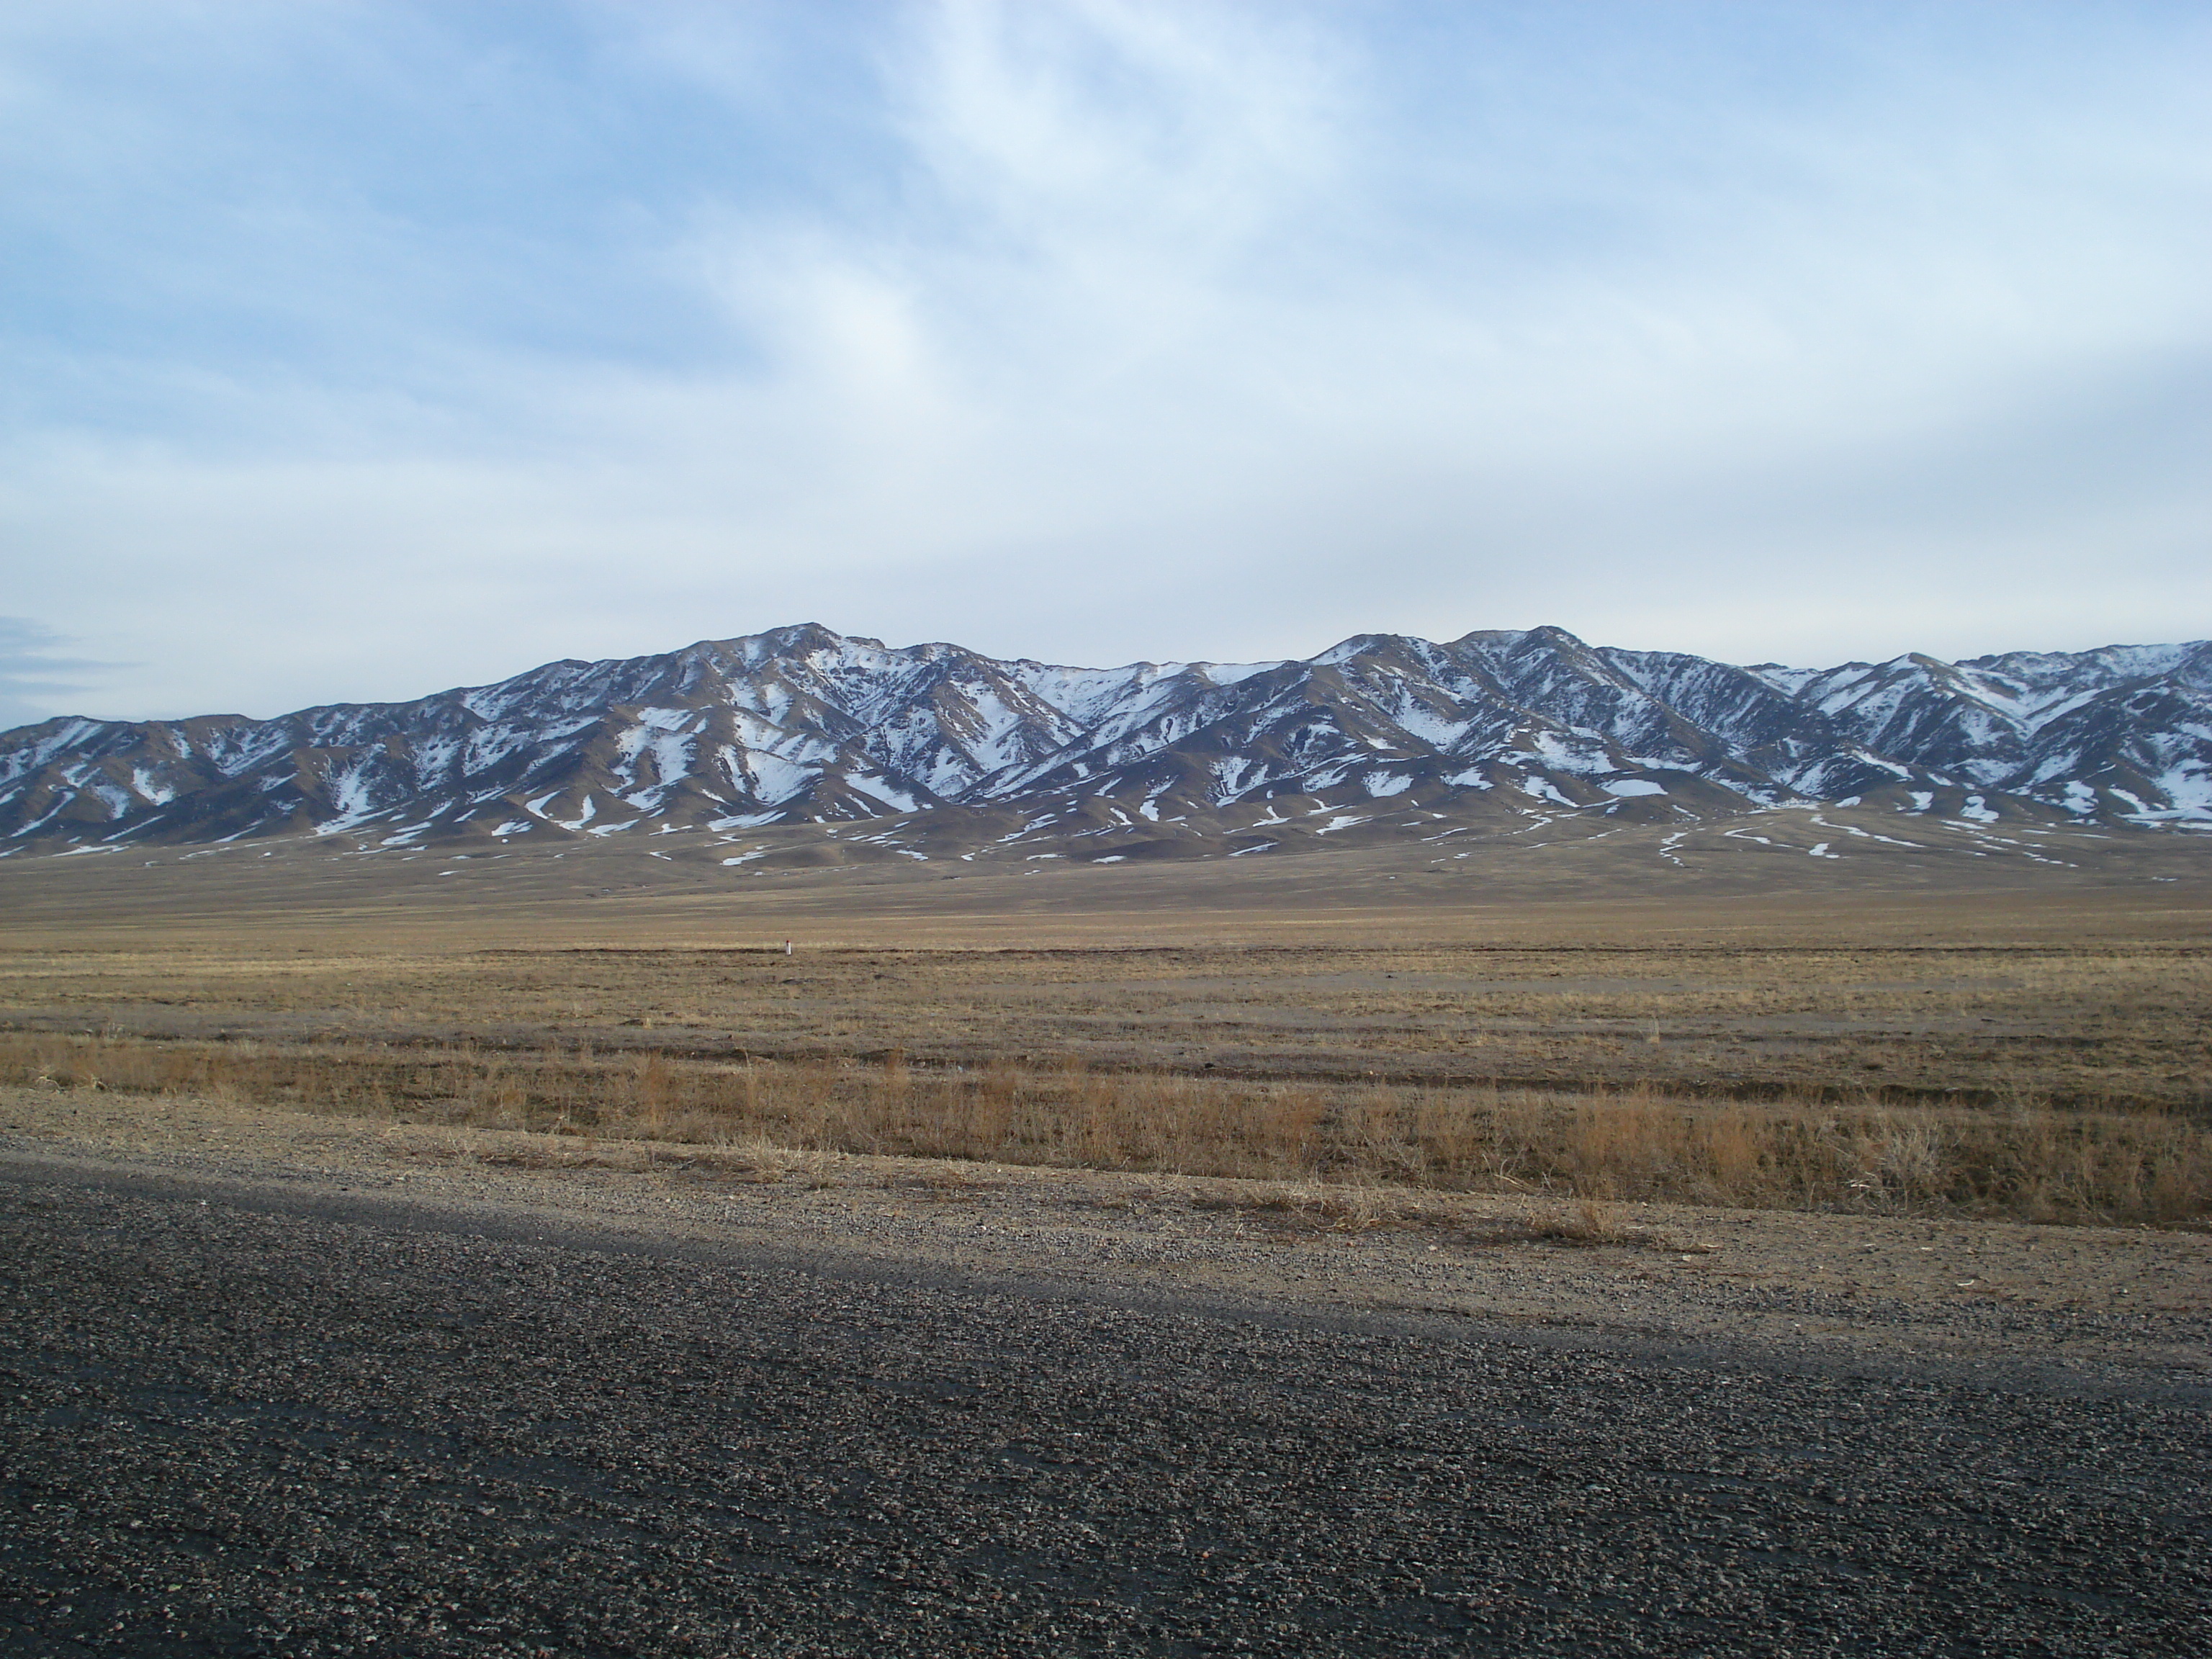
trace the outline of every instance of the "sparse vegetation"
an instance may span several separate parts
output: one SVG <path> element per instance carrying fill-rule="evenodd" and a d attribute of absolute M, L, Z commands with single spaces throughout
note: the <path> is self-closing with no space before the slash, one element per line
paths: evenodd
<path fill-rule="evenodd" d="M 213 933 L 191 916 L 147 922 L 142 946 L 0 955 L 0 1078 L 159 1094 L 212 1093 L 319 1111 L 759 1151 L 764 1164 L 846 1152 L 1208 1175 L 1276 1192 L 1310 1224 L 1355 1230 L 1430 1193 L 1520 1192 L 1559 1205 L 1559 1235 L 1604 1236 L 1611 1206 L 1657 1199 L 1812 1209 L 2199 1225 L 2212 1217 L 2212 951 L 2163 896 L 2158 912 L 1990 906 L 1962 943 L 1899 943 L 1920 902 L 1807 916 L 1799 932 L 1729 943 L 1729 905 L 1596 927 L 1595 909 L 1525 914 L 1516 926 L 1565 935 L 1548 945 L 1424 936 L 1409 919 L 1398 942 L 1084 945 L 1095 920 L 1066 919 L 1064 946 L 801 947 L 723 946 L 461 949 L 416 918 L 337 920 L 321 946 L 279 945 L 247 927 Z"/>
<path fill-rule="evenodd" d="M 360 1115 L 799 1153 L 843 1152 L 1207 1175 L 1328 1188 L 1295 1201 L 1349 1231 L 1382 1218 L 1382 1190 L 1518 1191 L 1582 1200 L 1562 1212 L 1557 1236 L 1604 1242 L 1618 1201 L 1670 1199 L 1743 1206 L 2001 1216 L 2027 1219 L 2196 1224 L 2212 1216 L 2212 1133 L 2169 1109 L 2063 1110 L 2025 1103 L 1946 1107 L 1859 1099 L 1671 1097 L 1646 1085 L 1610 1091 L 1389 1083 L 1331 1084 L 1096 1070 L 1080 1059 L 921 1067 L 906 1058 L 704 1060 L 654 1052 L 602 1054 L 578 1048 L 490 1053 L 479 1048 L 192 1042 L 15 1033 L 0 1040 L 0 1079 L 58 1087 L 219 1095 Z"/>
<path fill-rule="evenodd" d="M 259 955 L 240 952 L 59 953 L 0 958 L 0 1018 L 17 1028 L 173 1037 L 624 1052 L 684 1060 L 848 1061 L 924 1075 L 1005 1063 L 1043 1072 L 1072 1054 L 1096 1072 L 1238 1079 L 1335 1089 L 1370 1081 L 1455 1087 L 1481 1084 L 1603 1096 L 1647 1089 L 1669 1098 L 2136 1112 L 2152 1107 L 2212 1119 L 2212 950 L 2185 945 L 1939 948 L 1513 948 L 1431 945 L 1406 948 L 947 950 L 595 950 Z"/>

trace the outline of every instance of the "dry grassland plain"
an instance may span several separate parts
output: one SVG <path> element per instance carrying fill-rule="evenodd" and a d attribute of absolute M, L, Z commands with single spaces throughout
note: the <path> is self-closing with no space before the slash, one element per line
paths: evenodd
<path fill-rule="evenodd" d="M 0 865 L 0 1082 L 224 1097 L 373 1118 L 680 1143 L 739 1164 L 778 1152 L 830 1151 L 1243 1177 L 1312 1190 L 1523 1192 L 1571 1198 L 2201 1227 L 2212 1218 L 2212 840 L 2148 834 L 2039 842 L 2046 856 L 1808 860 L 1790 847 L 1660 843 L 1656 830 L 1547 849 L 1498 845 L 1438 874 L 1434 859 L 1382 846 L 1263 860 L 963 872 L 814 865 L 740 880 L 708 860 L 598 846 L 488 861 L 434 855 L 350 862 L 307 842 L 134 863 L 45 859 Z"/>

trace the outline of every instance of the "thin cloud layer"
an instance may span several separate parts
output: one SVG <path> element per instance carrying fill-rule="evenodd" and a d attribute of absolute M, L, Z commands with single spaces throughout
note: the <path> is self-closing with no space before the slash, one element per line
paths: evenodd
<path fill-rule="evenodd" d="M 1076 661 L 1305 654 L 1347 633 L 1560 623 L 1605 641 L 1794 661 L 2197 636 L 2212 631 L 2206 447 L 2207 27 L 2189 7 L 1221 6 L 1065 2 L 924 6 L 88 6 L 0 22 L 0 228 L 27 256 L 0 332 L 11 367 L 0 489 L 12 609 L 128 662 L 60 702 L 129 715 L 412 695 L 559 655 L 631 653 L 792 621 Z"/>
<path fill-rule="evenodd" d="M 76 696 L 118 665 L 72 656 L 59 649 L 68 643 L 43 625 L 27 618 L 0 616 L 0 729 L 30 723 L 40 718 L 52 700 Z"/>

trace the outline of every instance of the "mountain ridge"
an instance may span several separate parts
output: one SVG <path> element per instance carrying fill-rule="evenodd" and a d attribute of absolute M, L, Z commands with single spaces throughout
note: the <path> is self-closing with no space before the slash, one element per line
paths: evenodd
<path fill-rule="evenodd" d="M 806 623 L 635 658 L 548 662 L 504 680 L 397 702 L 324 704 L 264 720 L 222 714 L 137 723 L 65 716 L 0 733 L 0 855 L 313 834 L 383 846 L 701 830 L 725 836 L 775 827 L 895 820 L 915 837 L 911 857 L 1030 832 L 1095 838 L 1102 858 L 1263 849 L 1272 825 L 1372 811 L 1507 821 L 1568 810 L 1638 821 L 1694 821 L 1796 802 L 1893 801 L 1902 810 L 2138 827 L 2212 828 L 2212 642 L 1999 653 L 1951 663 L 1923 653 L 1814 670 L 1591 645 L 1564 629 L 1476 630 L 1449 642 L 1390 634 L 1355 634 L 1311 657 L 1248 663 L 1141 662 L 1104 670 L 987 656 L 945 641 L 899 647 Z"/>

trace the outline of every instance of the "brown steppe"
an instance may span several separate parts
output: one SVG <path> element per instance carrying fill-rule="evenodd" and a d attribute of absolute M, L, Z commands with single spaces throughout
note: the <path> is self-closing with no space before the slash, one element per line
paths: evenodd
<path fill-rule="evenodd" d="M 1449 868 L 1428 849 L 1380 843 L 1290 857 L 1109 866 L 833 863 L 731 872 L 712 856 L 599 843 L 485 858 L 428 851 L 348 857 L 307 840 L 182 854 L 0 862 L 0 1082 L 230 1098 L 376 1120 L 683 1144 L 737 1165 L 797 1151 L 1211 1176 L 1270 1183 L 1271 1203 L 1372 1220 L 1437 1192 L 1523 1193 L 1586 1202 L 1590 1229 L 1624 1200 L 2190 1227 L 2212 1218 L 2212 838 L 2130 832 L 1923 841 L 1913 852 L 1806 858 L 1803 846 L 1637 828 L 1542 846 L 1469 836 Z"/>

